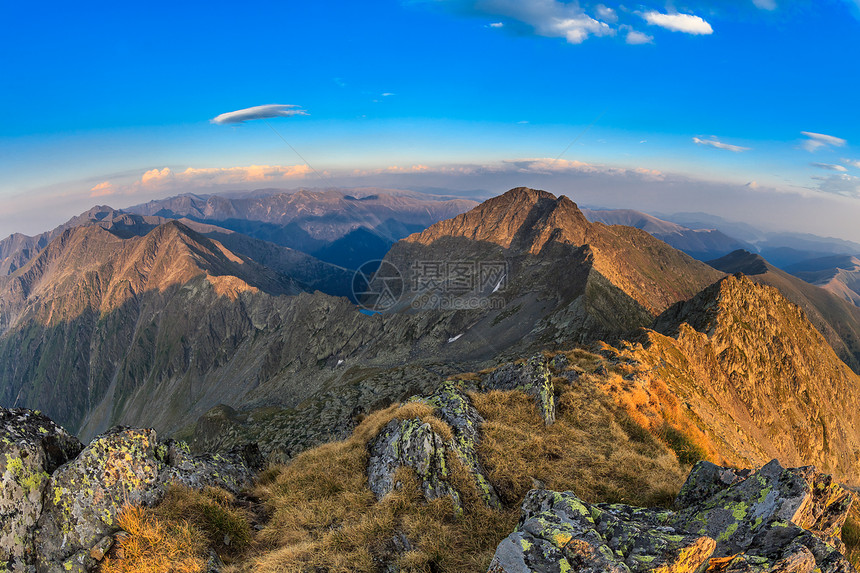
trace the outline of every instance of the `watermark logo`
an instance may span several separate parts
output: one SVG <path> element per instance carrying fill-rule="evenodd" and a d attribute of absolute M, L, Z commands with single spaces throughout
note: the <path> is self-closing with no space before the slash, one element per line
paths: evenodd
<path fill-rule="evenodd" d="M 404 280 L 396 266 L 384 260 L 372 260 L 364 263 L 355 271 L 352 282 L 352 291 L 354 298 L 360 307 L 366 310 L 374 312 L 384 312 L 390 309 L 399 302 L 404 290 Z"/>
<path fill-rule="evenodd" d="M 391 309 L 399 302 L 407 288 L 415 297 L 411 302 L 412 309 L 461 310 L 482 310 L 502 308 L 505 303 L 502 294 L 508 283 L 508 264 L 505 260 L 493 261 L 455 260 L 451 261 L 429 260 L 417 260 L 410 265 L 408 280 L 404 280 L 399 270 L 391 262 L 375 260 L 364 263 L 354 274 L 352 285 L 354 298 L 362 309 L 374 312 L 384 312 Z"/>

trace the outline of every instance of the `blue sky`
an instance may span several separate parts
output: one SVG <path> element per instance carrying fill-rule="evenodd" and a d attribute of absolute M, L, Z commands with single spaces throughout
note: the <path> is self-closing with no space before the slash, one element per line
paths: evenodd
<path fill-rule="evenodd" d="M 0 39 L 0 104 L 6 112 L 0 131 L 0 234 L 43 231 L 98 202 L 120 207 L 173 193 L 246 188 L 374 184 L 404 187 L 438 187 L 496 194 L 516 185 L 537 183 L 587 204 L 665 212 L 703 210 L 772 227 L 790 227 L 860 240 L 860 149 L 860 7 L 855 0 L 788 0 L 658 1 L 630 4 L 545 0 L 384 0 L 376 2 L 134 3 L 6 3 Z M 221 114 L 263 104 L 293 105 L 307 114 L 224 125 L 209 121 Z M 321 176 L 309 169 L 280 137 L 295 148 Z"/>

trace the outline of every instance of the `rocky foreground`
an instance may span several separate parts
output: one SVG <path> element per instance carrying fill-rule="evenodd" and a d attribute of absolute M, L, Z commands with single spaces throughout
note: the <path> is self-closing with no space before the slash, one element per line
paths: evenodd
<path fill-rule="evenodd" d="M 222 455 L 191 455 L 184 443 L 171 440 L 159 441 L 154 430 L 116 427 L 97 437 L 86 447 L 47 417 L 31 410 L 0 408 L 0 567 L 0 571 L 27 572 L 83 572 L 93 570 L 112 547 L 119 532 L 115 521 L 124 504 L 154 505 L 163 497 L 169 484 L 177 483 L 196 488 L 213 485 L 235 493 L 248 486 L 261 462 L 258 451 L 252 447 Z"/>
<path fill-rule="evenodd" d="M 488 570 L 493 573 L 547 572 L 690 573 L 846 573 L 856 571 L 846 559 L 840 535 L 852 502 L 852 493 L 812 467 L 784 469 L 775 459 L 758 470 L 737 470 L 702 461 L 693 468 L 671 510 L 638 508 L 631 505 L 588 503 L 571 492 L 549 491 L 538 481 L 522 502 L 520 519 L 513 532 L 498 531 L 499 544 Z M 258 451 L 250 446 L 226 455 L 191 455 L 183 442 L 159 441 L 153 430 L 115 427 L 85 446 L 48 418 L 34 411 L 0 409 L 0 570 L 30 572 L 95 571 L 104 555 L 122 558 L 118 515 L 125 504 L 156 506 L 172 482 L 196 488 L 215 486 L 235 493 L 250 486 L 263 463 Z M 534 404 L 539 426 L 548 428 L 558 423 L 559 406 L 553 392 L 552 373 L 565 359 L 540 356 L 506 365 L 471 380 L 449 380 L 431 395 L 411 399 L 398 410 L 402 414 L 385 421 L 358 446 L 366 453 L 366 487 L 379 505 L 400 488 L 404 470 L 415 474 L 422 503 L 450 499 L 456 517 L 468 512 L 466 482 L 457 479 L 457 470 L 471 478 L 483 505 L 497 512 L 506 504 L 478 455 L 484 419 L 472 403 L 476 393 L 516 391 Z M 387 571 L 400 571 L 395 556 L 378 566 Z M 408 552 L 413 541 L 402 535 L 402 552 Z"/>

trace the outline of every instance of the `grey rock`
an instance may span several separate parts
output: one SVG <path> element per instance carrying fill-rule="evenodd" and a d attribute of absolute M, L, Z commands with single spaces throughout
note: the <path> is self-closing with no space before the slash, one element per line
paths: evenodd
<path fill-rule="evenodd" d="M 35 554 L 32 540 L 38 519 L 42 512 L 44 491 L 50 475 L 57 467 L 78 455 L 82 448 L 80 442 L 48 418 L 32 410 L 0 408 L 0 562 L 5 562 L 7 571 L 25 571 L 35 563 Z"/>
<path fill-rule="evenodd" d="M 191 454 L 188 444 L 169 439 L 165 444 L 167 451 L 166 465 L 159 474 L 159 481 L 163 483 L 177 483 L 196 489 L 201 489 L 208 486 L 223 488 L 235 494 L 250 485 L 256 470 L 260 469 L 261 456 L 256 445 L 249 445 L 242 448 L 237 448 L 225 454 Z"/>
<path fill-rule="evenodd" d="M 665 525 L 666 512 L 615 505 L 589 505 L 570 492 L 561 493 L 544 490 L 531 490 L 523 503 L 521 518 L 516 530 L 499 545 L 489 568 L 491 573 L 560 572 L 575 571 L 585 573 L 624 573 L 654 571 L 695 571 L 707 561 L 715 546 L 714 540 L 703 536 L 691 535 Z"/>
<path fill-rule="evenodd" d="M 548 572 L 574 571 L 583 572 L 707 571 L 714 573 L 856 573 L 840 550 L 842 544 L 838 536 L 851 505 L 852 495 L 826 475 L 817 473 L 813 467 L 783 469 L 775 459 L 757 472 L 727 468 L 704 462 L 695 465 L 678 498 L 679 511 L 643 509 L 624 505 L 590 505 L 579 500 L 573 493 L 531 490 L 523 503 L 521 519 L 514 532 L 499 545 L 489 569 L 491 573 Z"/>
<path fill-rule="evenodd" d="M 426 499 L 434 499 L 446 495 L 450 496 L 456 508 L 462 509 L 459 493 L 449 484 L 449 470 L 446 459 L 446 449 L 444 439 L 436 433 L 429 424 L 417 419 L 400 420 L 395 419 L 387 424 L 371 444 L 368 470 L 369 486 L 379 500 L 396 487 L 394 475 L 400 467 L 410 467 L 416 472 Z"/>
<path fill-rule="evenodd" d="M 555 402 L 551 380 L 551 374 L 548 361 L 542 354 L 538 354 L 524 362 L 506 364 L 498 368 L 487 376 L 482 385 L 483 390 L 519 390 L 533 397 L 537 402 L 546 425 L 552 424 L 555 420 Z"/>
<path fill-rule="evenodd" d="M 156 457 L 157 442 L 154 430 L 142 430 L 117 427 L 94 439 L 74 461 L 59 468 L 51 477 L 46 490 L 44 509 L 38 523 L 39 527 L 35 537 L 35 544 L 43 565 L 64 561 L 81 550 L 88 550 L 104 536 L 117 530 L 116 517 L 124 504 L 153 504 L 164 493 L 157 480 L 162 463 Z"/>

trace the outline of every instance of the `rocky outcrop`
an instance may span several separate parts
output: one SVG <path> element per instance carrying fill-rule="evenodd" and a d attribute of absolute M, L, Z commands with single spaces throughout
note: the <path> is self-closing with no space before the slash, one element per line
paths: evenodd
<path fill-rule="evenodd" d="M 676 500 L 677 511 L 642 509 L 623 505 L 587 504 L 570 492 L 531 490 L 523 504 L 521 519 L 515 531 L 499 544 L 489 570 L 493 573 L 548 572 L 570 571 L 587 572 L 685 572 L 706 571 L 710 573 L 850 573 L 856 571 L 840 552 L 843 548 L 839 535 L 852 501 L 852 495 L 826 475 L 817 473 L 813 467 L 785 469 L 775 460 L 755 472 L 720 467 L 705 461 L 695 466 Z"/>
<path fill-rule="evenodd" d="M 221 455 L 191 455 L 183 442 L 158 442 L 155 430 L 116 427 L 99 436 L 83 449 L 79 441 L 46 417 L 32 411 L 0 409 L 2 460 L 2 491 L 0 497 L 0 563 L 5 562 L 6 570 L 27 572 L 88 571 L 102 558 L 113 543 L 113 534 L 118 533 L 117 516 L 124 505 L 152 505 L 161 500 L 169 484 L 177 483 L 196 488 L 218 486 L 235 493 L 248 485 L 262 461 L 256 446 L 249 446 Z"/>
<path fill-rule="evenodd" d="M 702 535 L 691 535 L 665 524 L 670 512 L 637 508 L 621 505 L 589 505 L 570 492 L 561 493 L 544 490 L 531 490 L 523 503 L 521 519 L 516 531 L 499 544 L 489 569 L 491 573 L 561 572 L 575 571 L 581 573 L 623 573 L 652 571 L 693 572 L 709 558 L 716 544 L 714 540 Z"/>
<path fill-rule="evenodd" d="M 80 442 L 48 418 L 30 410 L 0 408 L 0 485 L 0 563 L 5 562 L 7 570 L 22 571 L 35 560 L 33 535 L 43 508 L 43 495 L 50 475 L 61 465 L 78 455 L 82 448 Z"/>
<path fill-rule="evenodd" d="M 533 397 L 539 406 L 545 424 L 550 426 L 555 420 L 555 404 L 549 364 L 546 358 L 539 353 L 526 361 L 506 364 L 498 368 L 488 375 L 481 386 L 483 390 L 519 390 Z"/>
<path fill-rule="evenodd" d="M 456 458 L 472 476 L 480 494 L 487 503 L 494 507 L 500 507 L 499 498 L 481 466 L 476 450 L 480 438 L 478 430 L 483 420 L 456 382 L 447 382 L 428 398 L 413 398 L 412 401 L 432 406 L 434 415 L 446 425 L 445 432 L 452 434 L 446 439 L 429 423 L 417 418 L 402 420 L 392 419 L 373 440 L 369 447 L 368 480 L 369 486 L 379 499 L 396 488 L 395 474 L 400 467 L 407 467 L 415 470 L 425 496 L 428 500 L 449 495 L 457 512 L 462 512 L 461 495 L 451 483 L 452 469 L 448 461 Z"/>

